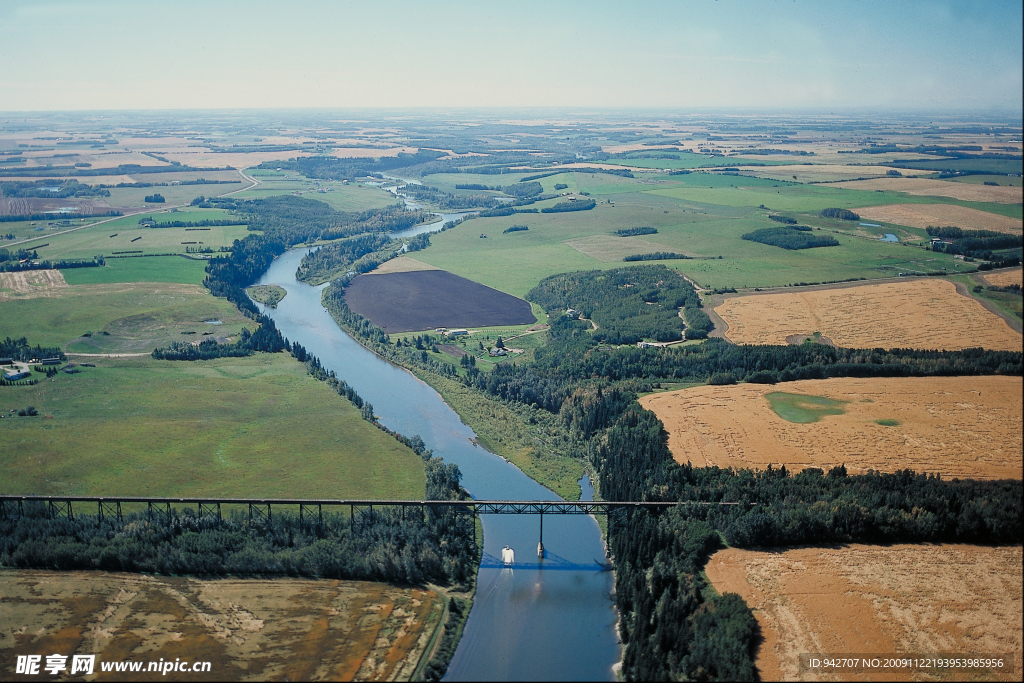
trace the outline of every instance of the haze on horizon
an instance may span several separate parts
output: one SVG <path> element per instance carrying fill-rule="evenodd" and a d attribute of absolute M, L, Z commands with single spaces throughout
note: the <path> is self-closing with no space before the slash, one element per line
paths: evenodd
<path fill-rule="evenodd" d="M 528 1 L 512 4 L 491 1 L 428 3 L 396 0 L 386 3 L 312 1 L 297 6 L 259 1 L 153 3 L 101 0 L 54 2 L 0 0 L 0 111 L 161 109 L 484 107 L 663 108 L 724 108 L 794 110 L 919 110 L 1020 115 L 1022 104 L 1022 7 L 1019 0 L 907 2 L 852 2 L 713 0 L 683 3 L 661 0 L 640 3 Z"/>

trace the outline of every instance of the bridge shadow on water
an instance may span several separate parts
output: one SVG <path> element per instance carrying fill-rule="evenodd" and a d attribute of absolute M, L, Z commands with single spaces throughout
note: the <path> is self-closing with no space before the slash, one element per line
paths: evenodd
<path fill-rule="evenodd" d="M 546 549 L 543 561 L 531 554 L 528 561 L 523 561 L 517 558 L 516 563 L 507 566 L 498 556 L 484 552 L 481 560 L 480 567 L 498 569 L 510 568 L 515 569 L 537 569 L 547 571 L 581 571 L 598 572 L 611 570 L 611 565 L 595 560 L 591 563 L 580 563 L 572 562 Z"/>

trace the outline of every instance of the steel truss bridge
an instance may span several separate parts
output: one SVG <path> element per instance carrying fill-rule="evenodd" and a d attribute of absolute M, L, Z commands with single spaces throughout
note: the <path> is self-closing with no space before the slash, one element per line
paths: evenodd
<path fill-rule="evenodd" d="M 691 501 L 666 502 L 640 501 L 547 501 L 471 500 L 462 501 L 408 500 L 291 499 L 287 498 L 199 498 L 0 495 L 0 519 L 18 519 L 34 507 L 35 515 L 41 511 L 50 518 L 96 515 L 97 523 L 109 518 L 121 521 L 128 514 L 124 506 L 140 506 L 138 511 L 145 511 L 150 519 L 171 520 L 175 509 L 194 509 L 197 518 L 212 517 L 223 520 L 222 506 L 247 508 L 249 523 L 266 524 L 272 522 L 274 510 L 297 512 L 300 523 L 323 526 L 325 510 L 344 516 L 346 511 L 353 525 L 358 523 L 358 514 L 377 509 L 401 510 L 402 519 L 418 515 L 422 519 L 428 510 L 437 513 L 450 513 L 451 522 L 459 533 L 464 534 L 475 544 L 476 516 L 489 514 L 538 515 L 540 519 L 538 554 L 543 556 L 543 515 L 605 515 L 610 529 L 625 522 L 633 511 L 642 510 L 657 512 L 681 506 L 739 506 L 747 503 Z"/>

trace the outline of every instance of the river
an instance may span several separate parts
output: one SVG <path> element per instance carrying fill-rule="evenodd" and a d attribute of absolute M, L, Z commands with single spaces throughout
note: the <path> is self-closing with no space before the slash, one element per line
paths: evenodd
<path fill-rule="evenodd" d="M 593 518 L 579 515 L 544 516 L 545 558 L 538 560 L 539 518 L 535 515 L 483 515 L 485 543 L 474 604 L 445 680 L 614 680 L 613 664 L 619 660 L 620 647 L 616 640 L 612 574 L 600 566 L 606 557 L 599 529 Z M 405 370 L 383 360 L 343 333 L 321 303 L 321 289 L 297 281 L 293 275 L 306 250 L 293 250 L 276 259 L 259 283 L 281 285 L 288 293 L 275 309 L 263 308 L 286 337 L 300 343 L 371 403 L 382 424 L 407 436 L 420 435 L 437 456 L 460 467 L 464 487 L 477 499 L 530 500 L 559 500 L 556 495 L 522 473 L 518 468 L 475 444 L 473 432 L 433 389 Z M 507 568 L 500 562 L 501 548 L 509 544 L 517 556 L 513 568 Z M 582 481 L 585 497 L 593 491 L 587 480 Z"/>

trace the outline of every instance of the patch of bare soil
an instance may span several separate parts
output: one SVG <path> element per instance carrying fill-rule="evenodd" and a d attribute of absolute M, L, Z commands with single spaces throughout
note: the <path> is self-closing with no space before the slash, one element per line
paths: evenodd
<path fill-rule="evenodd" d="M 19 298 L 55 297 L 68 286 L 61 272 L 55 269 L 0 273 L 0 300 Z"/>
<path fill-rule="evenodd" d="M 40 654 L 96 654 L 96 672 L 104 661 L 211 661 L 210 673 L 131 674 L 132 680 L 409 680 L 443 612 L 443 602 L 435 592 L 368 582 L 296 579 L 200 579 L 97 572 L 54 572 L 38 570 L 3 570 L 0 575 L 0 671 L 14 672 L 17 655 Z M 126 674 L 101 674 L 103 680 L 129 680 Z"/>
<path fill-rule="evenodd" d="M 802 548 L 778 551 L 759 551 L 730 548 L 713 554 L 705 570 L 717 591 L 739 593 L 753 610 L 764 637 L 755 660 L 762 680 L 942 680 L 928 674 L 851 673 L 840 675 L 802 672 L 799 667 L 799 654 L 931 654 L 968 655 L 1013 654 L 1014 671 L 966 676 L 974 680 L 1022 680 L 1022 552 L 1020 547 L 998 548 L 961 545 L 920 546 L 916 545 L 873 546 L 852 545 L 839 548 Z M 963 670 L 946 678 L 953 681 L 966 674 Z"/>
<path fill-rule="evenodd" d="M 892 205 L 857 208 L 853 210 L 864 219 L 913 227 L 924 228 L 931 226 L 956 226 L 965 229 L 991 230 L 1011 234 L 1020 234 L 1024 228 L 1021 220 L 961 206 L 944 204 L 896 204 Z"/>
<path fill-rule="evenodd" d="M 927 178 L 878 178 L 871 180 L 858 180 L 842 183 L 837 183 L 832 187 L 841 187 L 851 190 L 885 190 L 929 197 L 950 197 L 967 202 L 996 202 L 1000 204 L 1020 204 L 1024 196 L 1024 188 L 1017 187 L 985 185 L 970 185 L 966 183 L 955 183 L 944 180 L 934 180 Z"/>
<path fill-rule="evenodd" d="M 407 272 L 413 272 L 431 270 L 441 270 L 435 267 L 412 258 L 411 257 L 401 256 L 384 262 L 367 275 Z"/>
<path fill-rule="evenodd" d="M 974 299 L 958 294 L 955 284 L 946 280 L 930 278 L 842 288 L 763 294 L 727 298 L 715 311 L 728 325 L 727 338 L 736 343 L 757 344 L 784 344 L 792 335 L 806 335 L 820 332 L 839 346 L 850 348 L 907 348 L 952 350 L 979 347 L 996 350 L 1021 351 L 1022 336 Z"/>
<path fill-rule="evenodd" d="M 991 285 L 1003 287 L 1015 284 L 1020 286 L 1024 286 L 1024 270 L 1017 268 L 1018 269 L 1008 270 L 992 273 L 986 273 L 982 276 Z"/>
<path fill-rule="evenodd" d="M 1024 472 L 1022 421 L 1024 384 L 1020 377 L 985 376 L 975 377 L 883 378 L 844 378 L 788 382 L 775 385 L 704 386 L 641 397 L 640 405 L 656 413 L 669 433 L 669 446 L 677 462 L 705 466 L 764 469 L 770 464 L 796 471 L 809 467 L 829 468 L 842 464 L 855 474 L 871 469 L 888 472 L 909 468 L 919 472 L 939 473 L 945 478 L 1021 479 Z M 802 424 L 787 421 L 773 411 L 764 395 L 776 391 L 842 400 L 844 414 L 823 416 L 818 422 Z"/>

